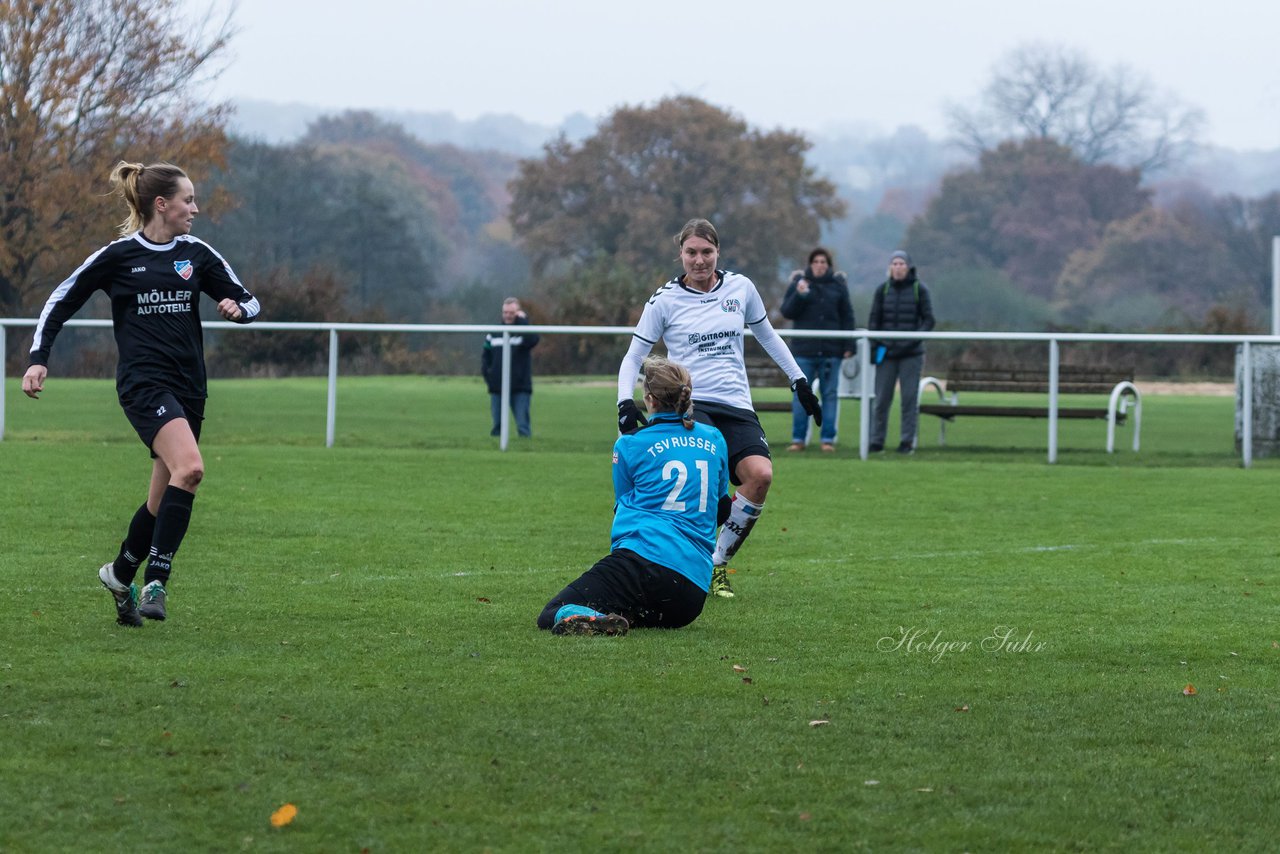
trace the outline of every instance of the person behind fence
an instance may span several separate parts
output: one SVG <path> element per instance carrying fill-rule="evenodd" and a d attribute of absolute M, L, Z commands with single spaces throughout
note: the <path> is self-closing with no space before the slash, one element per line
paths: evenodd
<path fill-rule="evenodd" d="M 807 269 L 792 274 L 781 307 L 782 316 L 793 321 L 796 329 L 854 330 L 855 322 L 845 274 L 835 271 L 831 253 L 826 248 L 818 247 L 809 252 Z M 823 423 L 820 429 L 822 452 L 835 452 L 839 410 L 839 373 L 842 360 L 857 353 L 854 339 L 793 337 L 789 346 L 804 375 L 817 384 L 823 411 Z M 805 450 L 809 429 L 810 417 L 798 400 L 793 400 L 792 443 L 787 450 L 797 452 Z"/>
<path fill-rule="evenodd" d="M 729 458 L 724 436 L 715 427 L 694 420 L 693 381 L 685 367 L 653 355 L 643 362 L 643 399 L 650 416 L 646 428 L 620 435 L 614 446 L 612 468 L 615 499 L 611 552 L 552 598 L 537 619 L 537 626 L 557 634 L 624 634 L 633 627 L 678 628 L 690 623 L 700 615 L 709 591 L 717 525 L 729 516 Z"/>
<path fill-rule="evenodd" d="M 721 430 L 729 446 L 730 478 L 737 487 L 730 516 L 721 528 L 714 555 L 711 593 L 724 598 L 733 597 L 727 566 L 760 517 L 774 475 L 767 440 L 754 410 L 744 358 L 744 332 L 748 328 L 786 376 L 801 406 L 822 425 L 822 407 L 783 339 L 774 330 L 754 282 L 742 275 L 718 269 L 720 242 L 714 226 L 706 219 L 691 219 L 675 237 L 684 273 L 663 285 L 646 303 L 618 373 L 618 429 L 621 434 L 635 431 L 644 419 L 632 397 L 642 361 L 658 340 L 663 341 L 672 360 L 687 366 L 698 389 L 696 418 Z"/>
<path fill-rule="evenodd" d="M 516 421 L 518 436 L 531 437 L 530 413 L 532 392 L 532 368 L 531 351 L 539 343 L 540 335 L 512 332 L 509 339 L 511 352 L 510 365 L 510 407 Z M 488 333 L 486 337 L 482 354 L 482 373 L 490 393 L 492 423 L 491 436 L 499 436 L 504 416 L 502 409 L 502 349 L 505 342 L 502 333 Z M 528 325 L 529 320 L 518 299 L 510 296 L 503 301 L 501 316 L 503 325 Z"/>
<path fill-rule="evenodd" d="M 214 299 L 222 319 L 247 324 L 259 315 L 260 305 L 217 251 L 189 233 L 198 209 L 193 184 L 182 170 L 168 163 L 148 164 L 120 162 L 109 175 L 114 191 L 123 197 L 129 212 L 117 240 L 96 251 L 51 293 L 39 317 L 22 386 L 26 395 L 37 400 L 44 389 L 52 345 L 63 325 L 100 289 L 110 300 L 118 354 L 116 385 L 120 405 L 153 459 L 147 500 L 135 511 L 116 558 L 100 567 L 97 578 L 113 597 L 118 625 L 143 626 L 144 618 L 165 621 L 167 592 L 175 556 L 187 531 L 197 488 L 203 480 L 204 465 L 198 445 L 207 394 L 202 329 L 197 303 L 202 292 Z M 134 580 L 144 558 L 147 562 L 140 598 Z"/>
<path fill-rule="evenodd" d="M 872 362 L 876 365 L 874 414 L 869 450 L 876 453 L 884 450 L 889 416 L 894 397 L 895 385 L 901 386 L 901 415 L 899 453 L 913 454 L 917 435 L 918 413 L 918 388 L 923 366 L 925 349 L 921 339 L 876 340 L 872 338 Z M 929 331 L 936 327 L 929 289 L 919 279 L 910 257 L 905 251 L 898 250 L 892 253 L 886 281 L 875 290 L 868 324 L 868 330 L 901 331 Z"/>

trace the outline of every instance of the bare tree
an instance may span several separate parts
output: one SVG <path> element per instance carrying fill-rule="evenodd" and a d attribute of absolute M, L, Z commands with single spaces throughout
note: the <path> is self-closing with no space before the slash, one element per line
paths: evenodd
<path fill-rule="evenodd" d="M 1183 158 L 1193 148 L 1204 121 L 1202 111 L 1182 105 L 1175 97 L 1158 91 L 1148 79 L 1122 64 L 1104 72 L 1082 52 L 1059 45 L 1032 43 L 1015 49 L 998 63 L 975 108 L 951 107 L 951 126 L 962 147 L 975 154 L 993 148 L 1004 140 L 1031 137 L 1056 140 L 1072 149 L 1086 163 L 1110 163 L 1153 173 Z"/>
<path fill-rule="evenodd" d="M 195 86 L 217 74 L 212 61 L 223 52 L 230 37 L 230 12 L 220 26 L 208 19 L 192 21 L 179 0 L 5 0 L 0 3 L 0 310 L 29 310 L 56 270 L 66 271 L 95 244 L 110 236 L 110 217 L 124 212 L 104 194 L 108 172 L 117 160 L 172 160 L 193 171 L 223 160 L 227 108 L 202 106 L 194 95 Z"/>

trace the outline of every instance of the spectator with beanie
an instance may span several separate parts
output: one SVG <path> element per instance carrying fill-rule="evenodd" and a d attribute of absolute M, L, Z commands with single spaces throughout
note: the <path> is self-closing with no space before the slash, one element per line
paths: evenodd
<path fill-rule="evenodd" d="M 510 370 L 510 407 L 516 420 L 518 434 L 522 437 L 531 437 L 530 413 L 532 389 L 531 350 L 541 340 L 537 334 L 518 334 L 513 331 L 508 339 L 499 333 L 487 333 L 482 354 L 482 373 L 490 393 L 492 422 L 491 436 L 499 436 L 504 416 L 502 409 L 502 348 L 508 341 L 511 349 Z M 509 297 L 503 301 L 501 317 L 504 325 L 528 325 L 529 321 L 518 299 Z"/>
<path fill-rule="evenodd" d="M 818 246 L 809 253 L 807 269 L 793 273 L 781 306 L 781 315 L 794 322 L 795 329 L 853 330 L 855 323 L 845 275 L 835 271 L 831 252 Z M 820 431 L 822 452 L 834 452 L 837 437 L 839 372 L 841 360 L 854 355 L 857 346 L 852 339 L 799 337 L 791 339 L 790 349 L 805 376 L 818 385 L 824 416 Z M 793 399 L 793 427 L 790 451 L 803 451 L 806 446 L 810 418 L 798 401 Z"/>
<path fill-rule="evenodd" d="M 876 365 L 874 418 L 869 450 L 875 452 L 884 451 L 889 413 L 893 402 L 895 386 L 901 385 L 901 416 L 899 453 L 908 454 L 914 452 L 918 419 L 918 388 L 923 366 L 925 348 L 922 340 L 872 340 L 872 360 Z M 868 326 L 868 330 L 899 331 L 929 331 L 936 327 L 929 290 L 918 278 L 910 257 L 905 251 L 899 250 L 892 253 L 886 281 L 875 290 Z"/>

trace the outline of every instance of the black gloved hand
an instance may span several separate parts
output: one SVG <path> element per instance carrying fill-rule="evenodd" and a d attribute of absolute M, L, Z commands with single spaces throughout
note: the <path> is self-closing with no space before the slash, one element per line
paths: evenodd
<path fill-rule="evenodd" d="M 641 413 L 638 407 L 633 399 L 626 399 L 618 403 L 618 431 L 623 434 L 631 434 L 635 432 L 641 427 L 648 425 L 648 421 Z"/>
<path fill-rule="evenodd" d="M 805 412 L 814 418 L 816 424 L 821 428 L 823 421 L 823 416 L 820 401 L 813 392 L 807 379 L 802 377 L 793 383 L 792 388 Z"/>
<path fill-rule="evenodd" d="M 722 526 L 728 519 L 732 511 L 732 498 L 726 494 L 719 499 L 717 509 L 717 526 Z"/>

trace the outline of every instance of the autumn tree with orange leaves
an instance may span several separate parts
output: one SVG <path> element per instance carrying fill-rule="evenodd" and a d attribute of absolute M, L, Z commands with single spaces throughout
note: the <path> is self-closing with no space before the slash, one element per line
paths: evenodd
<path fill-rule="evenodd" d="M 724 240 L 721 261 L 767 285 L 777 277 L 781 261 L 801 255 L 819 238 L 822 224 L 842 217 L 846 210 L 833 185 L 807 164 L 804 154 L 812 145 L 799 134 L 780 130 L 762 132 L 721 108 L 690 96 L 668 97 L 652 107 L 621 107 L 603 122 L 596 134 L 576 146 L 563 137 L 547 145 L 543 158 L 523 161 L 512 186 L 511 222 L 539 274 L 598 264 L 602 259 L 651 276 L 653 288 L 678 265 L 672 237 L 690 217 L 711 218 Z"/>
<path fill-rule="evenodd" d="M 6 0 L 0 4 L 0 315 L 33 314 L 53 286 L 94 249 L 111 239 L 125 212 L 119 200 L 109 195 L 108 173 L 118 160 L 176 162 L 196 178 L 211 165 L 223 161 L 227 107 L 202 105 L 195 96 L 198 85 L 216 74 L 216 59 L 224 52 L 230 33 L 230 20 L 192 22 L 177 0 Z"/>

